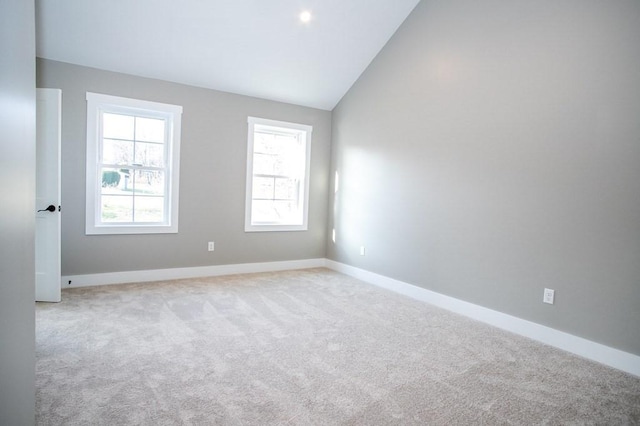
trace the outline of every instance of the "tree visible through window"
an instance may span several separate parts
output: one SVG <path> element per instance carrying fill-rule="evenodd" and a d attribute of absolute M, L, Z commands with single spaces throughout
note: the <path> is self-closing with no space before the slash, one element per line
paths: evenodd
<path fill-rule="evenodd" d="M 177 232 L 177 201 L 178 169 L 181 107 L 172 105 L 87 93 L 88 107 L 87 164 L 87 233 L 128 233 Z"/>

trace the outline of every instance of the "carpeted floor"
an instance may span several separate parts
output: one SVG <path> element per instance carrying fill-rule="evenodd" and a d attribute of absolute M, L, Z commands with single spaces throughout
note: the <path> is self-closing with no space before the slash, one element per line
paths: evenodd
<path fill-rule="evenodd" d="M 640 424 L 640 379 L 469 319 L 384 290 L 326 269 L 316 269 L 65 290 L 61 304 L 37 304 L 37 423 L 43 425 L 273 425 L 546 424 Z"/>

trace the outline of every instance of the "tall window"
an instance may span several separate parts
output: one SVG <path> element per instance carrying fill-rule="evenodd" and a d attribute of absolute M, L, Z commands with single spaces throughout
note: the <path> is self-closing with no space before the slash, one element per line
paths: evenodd
<path fill-rule="evenodd" d="M 86 234 L 97 234 L 176 233 L 178 229 L 178 196 L 180 137 L 182 107 L 173 105 L 105 95 L 87 92 L 87 175 L 86 179 L 87 201 Z"/>
<path fill-rule="evenodd" d="M 307 229 L 309 184 L 310 149 L 312 126 L 248 117 L 248 153 L 245 231 L 294 231 Z"/>

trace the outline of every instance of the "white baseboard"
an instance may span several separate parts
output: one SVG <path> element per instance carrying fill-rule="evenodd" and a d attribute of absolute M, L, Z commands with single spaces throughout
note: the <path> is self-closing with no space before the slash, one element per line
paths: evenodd
<path fill-rule="evenodd" d="M 351 276 L 366 282 L 448 310 L 569 352 L 640 377 L 640 356 L 635 355 L 545 326 L 438 293 L 375 273 L 327 259 L 322 258 L 301 260 L 178 268 L 62 276 L 62 289 L 93 286 L 213 276 L 325 267 Z"/>
<path fill-rule="evenodd" d="M 72 288 L 140 282 L 160 281 L 173 279 L 194 278 L 200 277 L 276 271 L 325 267 L 326 259 L 311 259 L 286 261 L 209 266 L 148 270 L 129 271 L 94 274 L 61 276 L 61 282 L 62 288 Z"/>
<path fill-rule="evenodd" d="M 327 259 L 325 265 L 326 267 L 375 285 L 474 319 L 569 352 L 640 377 L 640 356 L 635 355 L 548 327 L 438 293 L 378 274 Z"/>

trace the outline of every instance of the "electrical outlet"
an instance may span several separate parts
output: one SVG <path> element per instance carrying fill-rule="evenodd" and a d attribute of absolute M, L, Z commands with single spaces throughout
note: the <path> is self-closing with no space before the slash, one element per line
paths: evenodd
<path fill-rule="evenodd" d="M 552 289 L 544 288 L 543 302 L 549 304 L 554 304 L 554 295 L 555 291 Z"/>
<path fill-rule="evenodd" d="M 365 256 L 366 251 L 364 246 L 361 246 L 360 249 L 360 254 L 361 256 Z"/>
<path fill-rule="evenodd" d="M 214 242 L 210 241 L 212 242 L 208 242 L 208 251 L 212 252 L 213 250 L 214 252 L 215 246 Z"/>

